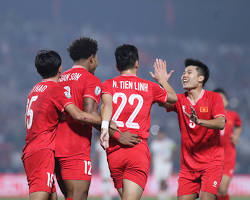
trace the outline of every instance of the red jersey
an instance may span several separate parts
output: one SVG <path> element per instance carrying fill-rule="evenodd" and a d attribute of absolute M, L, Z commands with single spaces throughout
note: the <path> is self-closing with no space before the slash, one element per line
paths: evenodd
<path fill-rule="evenodd" d="M 220 130 L 211 129 L 198 125 L 194 123 L 184 114 L 183 110 L 186 110 L 186 112 L 191 113 L 190 104 L 194 108 L 196 112 L 199 119 L 209 120 L 214 119 L 220 116 L 224 116 L 224 107 L 223 102 L 221 96 L 217 93 L 205 90 L 202 90 L 201 94 L 196 103 L 193 103 L 186 93 L 177 95 L 178 99 L 177 103 L 171 108 L 166 111 L 173 111 L 177 112 L 178 116 L 179 124 L 181 135 L 181 168 L 191 170 L 202 170 L 206 168 L 211 165 L 223 165 L 224 154 L 223 149 L 220 142 Z"/>
<path fill-rule="evenodd" d="M 66 121 L 61 122 L 58 126 L 56 138 L 56 149 L 55 153 L 56 157 L 66 157 L 79 154 L 84 154 L 86 158 L 90 158 L 90 150 L 92 134 L 92 126 L 82 123 L 75 121 L 66 113 Z M 59 84 L 68 89 L 71 93 L 73 102 L 79 109 L 83 110 L 83 102 L 84 98 L 91 98 L 99 104 L 101 92 L 101 81 L 95 76 L 86 70 L 84 67 L 75 65 L 70 69 L 64 72 L 59 80 Z"/>
<path fill-rule="evenodd" d="M 44 81 L 35 85 L 32 90 L 28 96 L 27 100 L 26 113 L 26 125 L 27 135 L 25 139 L 25 145 L 23 151 L 23 159 L 42 149 L 50 149 L 55 150 L 55 145 L 54 140 L 57 126 L 59 122 L 59 112 L 63 112 L 65 107 L 72 102 L 69 93 L 63 88 L 58 86 L 57 82 L 51 81 Z"/>
<path fill-rule="evenodd" d="M 227 110 L 225 111 L 226 115 L 226 122 L 225 127 L 221 132 L 220 130 L 222 144 L 224 148 L 229 148 L 233 150 L 235 150 L 235 147 L 233 143 L 232 142 L 231 138 L 234 132 L 234 127 L 237 127 L 242 126 L 242 122 L 239 116 L 236 112 L 229 110 Z"/>
<path fill-rule="evenodd" d="M 157 84 L 153 82 L 139 78 L 134 75 L 121 75 L 115 78 L 105 81 L 102 85 L 102 93 L 106 93 L 112 95 L 113 99 L 113 109 L 112 120 L 116 122 L 117 125 L 122 132 L 128 131 L 133 134 L 137 134 L 140 138 L 147 139 L 149 135 L 150 121 L 150 113 L 151 107 L 154 102 L 166 103 L 168 95 L 166 90 L 162 88 Z M 110 147 L 108 151 L 112 151 L 113 147 L 119 148 L 114 140 L 110 140 Z"/>

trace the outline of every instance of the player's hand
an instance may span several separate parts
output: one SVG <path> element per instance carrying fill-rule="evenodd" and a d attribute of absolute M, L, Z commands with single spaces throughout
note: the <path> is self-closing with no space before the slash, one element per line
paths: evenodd
<path fill-rule="evenodd" d="M 103 148 L 106 149 L 109 147 L 109 133 L 108 129 L 104 129 L 104 127 L 101 131 L 100 139 L 100 143 Z"/>
<path fill-rule="evenodd" d="M 158 82 L 160 83 L 165 82 L 167 82 L 170 78 L 172 74 L 174 71 L 175 70 L 171 70 L 168 74 L 167 69 L 167 65 L 165 60 L 159 59 L 157 57 L 154 63 L 154 74 L 153 72 L 149 72 L 152 77 Z"/>
<path fill-rule="evenodd" d="M 198 117 L 194 108 L 190 105 L 191 111 L 192 113 L 191 114 L 187 113 L 185 109 L 183 109 L 184 114 L 187 116 L 188 116 L 189 119 L 196 124 L 198 124 L 199 126 L 200 122 L 200 121 Z"/>
<path fill-rule="evenodd" d="M 124 132 L 120 134 L 120 138 L 118 140 L 119 143 L 126 146 L 131 146 L 129 147 L 135 146 L 135 145 L 140 143 L 141 141 L 141 139 L 139 139 L 138 135 L 129 133 L 130 132 Z"/>
<path fill-rule="evenodd" d="M 239 138 L 238 136 L 234 135 L 232 135 L 231 138 L 232 143 L 236 146 L 238 144 Z"/>

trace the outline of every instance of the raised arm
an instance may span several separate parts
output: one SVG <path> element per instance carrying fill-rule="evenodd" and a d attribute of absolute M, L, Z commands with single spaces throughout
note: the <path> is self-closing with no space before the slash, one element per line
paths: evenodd
<path fill-rule="evenodd" d="M 165 59 L 164 61 L 161 59 L 156 59 L 154 63 L 154 73 L 152 72 L 150 72 L 151 76 L 165 89 L 168 93 L 167 103 L 173 104 L 177 102 L 177 96 L 175 91 L 168 82 L 169 79 L 174 71 L 172 69 L 168 74 L 167 69 L 167 65 Z"/>

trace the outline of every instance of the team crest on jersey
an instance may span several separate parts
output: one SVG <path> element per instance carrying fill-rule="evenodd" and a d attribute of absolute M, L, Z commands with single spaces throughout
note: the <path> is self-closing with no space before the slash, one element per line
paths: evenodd
<path fill-rule="evenodd" d="M 208 112 L 208 107 L 200 107 L 200 112 L 204 112 L 202 113 L 207 112 Z"/>
<path fill-rule="evenodd" d="M 96 86 L 95 91 L 95 95 L 98 96 L 101 92 L 101 88 L 98 86 Z"/>

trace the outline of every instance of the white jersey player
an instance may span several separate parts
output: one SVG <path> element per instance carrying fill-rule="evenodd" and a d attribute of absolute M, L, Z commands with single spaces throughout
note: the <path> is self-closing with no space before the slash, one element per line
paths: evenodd
<path fill-rule="evenodd" d="M 98 156 L 99 164 L 99 172 L 102 183 L 103 195 L 103 200 L 111 200 L 112 198 L 112 187 L 113 189 L 111 182 L 110 171 L 108 165 L 107 159 L 106 152 L 101 146 L 99 140 L 98 140 L 95 145 L 95 150 Z"/>
<path fill-rule="evenodd" d="M 151 152 L 153 156 L 153 176 L 157 183 L 158 193 L 158 198 L 159 200 L 164 199 L 168 196 L 167 185 L 167 180 L 171 174 L 173 169 L 173 167 L 172 156 L 176 146 L 175 142 L 169 138 L 166 137 L 164 133 L 159 131 L 156 136 L 156 137 L 152 142 L 150 148 L 151 146 Z"/>

